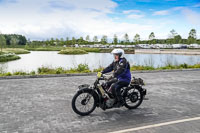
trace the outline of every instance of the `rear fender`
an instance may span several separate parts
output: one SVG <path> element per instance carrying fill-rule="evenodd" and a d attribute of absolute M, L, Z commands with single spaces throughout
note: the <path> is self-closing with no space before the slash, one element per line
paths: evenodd
<path fill-rule="evenodd" d="M 126 92 L 129 92 L 127 91 L 133 88 L 135 88 L 139 90 L 142 94 L 144 97 L 147 93 L 147 90 L 146 89 L 141 87 L 142 86 L 137 85 L 131 86 L 127 87 Z"/>

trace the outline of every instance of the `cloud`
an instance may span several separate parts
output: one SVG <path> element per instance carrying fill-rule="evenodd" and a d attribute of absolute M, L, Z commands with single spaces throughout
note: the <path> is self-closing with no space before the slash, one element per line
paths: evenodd
<path fill-rule="evenodd" d="M 200 25 L 199 23 L 200 21 L 200 13 L 198 13 L 186 7 L 173 7 L 175 8 L 171 8 L 167 10 L 163 10 L 154 12 L 153 15 L 168 15 L 174 13 L 176 11 L 180 11 L 180 12 L 183 16 L 184 19 L 185 17 L 187 21 L 192 24 L 196 25 Z"/>
<path fill-rule="evenodd" d="M 102 34 L 103 30 L 99 27 L 104 27 L 103 25 L 109 21 L 113 22 L 107 17 L 107 13 L 112 13 L 117 4 L 109 0 L 96 0 L 95 2 L 92 0 L 78 0 L 74 1 L 68 0 L 59 0 L 55 1 L 51 0 L 41 0 L 43 1 L 38 0 L 32 1 L 22 0 L 18 0 L 15 4 L 11 3 L 4 5 L 0 4 L 0 10 L 2 11 L 0 15 L 1 20 L 0 23 L 0 30 L 4 33 L 16 33 L 23 34 L 33 39 L 38 39 L 54 37 L 63 37 L 70 36 L 68 37 L 76 36 L 76 37 L 89 33 L 98 34 Z"/>
<path fill-rule="evenodd" d="M 142 31 L 148 33 L 154 29 L 152 25 L 146 24 L 140 24 L 124 22 L 119 22 L 115 21 L 116 19 L 107 16 L 108 13 L 113 13 L 114 10 L 118 5 L 110 0 L 95 0 L 95 2 L 92 0 L 78 0 L 74 1 L 68 0 L 41 0 L 43 1 L 37 0 L 32 1 L 22 0 L 18 0 L 16 4 L 11 3 L 4 6 L 0 5 L 0 10 L 3 11 L 0 15 L 1 20 L 0 23 L 0 29 L 2 33 L 13 33 L 22 34 L 29 38 L 33 40 L 37 39 L 41 40 L 53 37 L 55 38 L 66 37 L 71 37 L 73 36 L 77 38 L 81 36 L 85 37 L 88 33 L 91 37 L 92 36 L 96 35 L 100 37 L 105 34 L 112 38 L 114 33 L 122 37 L 126 32 L 133 36 L 135 33 L 139 33 Z M 131 18 L 141 18 L 141 15 L 137 15 L 129 14 Z M 133 10 L 131 12 L 137 12 L 139 11 Z"/>
<path fill-rule="evenodd" d="M 3 2 L 3 4 L 10 3 L 16 3 L 18 1 L 16 0 L 0 0 L 1 5 Z"/>
<path fill-rule="evenodd" d="M 187 8 L 186 8 L 182 10 L 182 12 L 184 16 L 187 20 L 187 21 L 191 23 L 191 24 L 198 25 L 200 26 L 200 22 L 199 24 L 200 20 L 200 13 L 198 13 Z"/>
<path fill-rule="evenodd" d="M 160 11 L 156 11 L 152 14 L 155 15 L 168 15 L 170 11 L 168 10 L 162 10 Z"/>
<path fill-rule="evenodd" d="M 179 6 L 178 7 L 174 7 L 169 10 L 173 11 L 179 11 L 185 8 L 186 7 Z"/>
<path fill-rule="evenodd" d="M 178 6 L 179 7 L 175 7 L 165 10 L 156 11 L 152 14 L 155 16 L 159 15 L 162 16 L 168 15 L 175 11 L 179 11 L 183 9 L 184 9 L 184 7 Z"/>
<path fill-rule="evenodd" d="M 145 16 L 143 12 L 139 10 L 124 10 L 122 13 L 128 16 L 127 17 L 127 18 L 132 19 L 139 19 L 144 17 Z"/>
<path fill-rule="evenodd" d="M 126 16 L 131 19 L 137 19 L 145 17 L 143 16 L 145 15 L 137 14 L 133 14 Z"/>
<path fill-rule="evenodd" d="M 75 9 L 75 6 L 63 1 L 51 1 L 48 3 L 50 7 L 60 9 L 67 10 L 71 10 Z"/>
<path fill-rule="evenodd" d="M 86 35 L 90 35 L 92 38 L 95 34 L 99 37 L 105 34 L 110 38 L 113 38 L 113 34 L 117 34 L 119 38 L 123 37 L 125 33 L 129 34 L 131 40 L 135 34 L 138 33 L 140 34 L 142 39 L 147 39 L 149 34 L 153 31 L 157 34 L 156 38 L 163 37 L 169 32 L 169 23 L 172 25 L 167 18 L 159 19 L 161 18 L 153 19 L 145 17 L 146 14 L 140 10 L 125 10 L 118 16 L 110 17 L 109 14 L 115 14 L 116 8 L 120 5 L 110 0 L 33 0 L 17 0 L 14 2 L 6 3 L 0 3 L 0 11 L 1 9 L 0 18 L 1 18 L 0 25 L 0 31 L 3 33 L 15 33 L 24 35 L 32 40 L 38 39 L 41 40 L 53 37 L 56 38 L 76 37 L 77 38 L 81 36 L 85 37 Z M 182 10 L 177 7 L 174 11 L 178 10 Z M 183 12 L 187 14 L 187 11 Z M 140 22 L 137 20 L 139 18 Z M 119 16 L 124 15 L 123 17 Z"/>
<path fill-rule="evenodd" d="M 141 13 L 141 11 L 139 10 L 124 10 L 123 13 L 124 14 L 137 13 Z"/>
<path fill-rule="evenodd" d="M 197 3 L 197 4 L 192 7 L 200 7 L 200 3 Z"/>

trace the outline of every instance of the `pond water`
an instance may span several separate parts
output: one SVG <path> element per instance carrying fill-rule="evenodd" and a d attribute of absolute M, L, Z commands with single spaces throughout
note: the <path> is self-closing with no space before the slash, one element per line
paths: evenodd
<path fill-rule="evenodd" d="M 88 64 L 90 69 L 93 69 L 98 68 L 101 66 L 105 67 L 110 64 L 113 60 L 113 56 L 109 53 L 91 53 L 83 55 L 66 55 L 56 54 L 59 52 L 55 51 L 31 51 L 31 53 L 30 54 L 26 54 L 18 55 L 22 58 L 21 59 L 4 63 L 0 63 L 0 70 L 4 69 L 4 71 L 11 72 L 22 70 L 23 71 L 29 72 L 33 70 L 38 70 L 36 69 L 43 66 L 54 67 L 63 67 L 68 69 L 71 68 L 77 67 L 77 65 L 83 63 Z M 185 63 L 189 64 L 193 64 L 200 63 L 200 56 L 198 55 L 186 55 L 164 54 L 126 54 L 125 56 L 132 66 L 133 65 L 148 65 L 156 67 L 160 66 L 164 66 L 169 63 L 175 65 Z"/>

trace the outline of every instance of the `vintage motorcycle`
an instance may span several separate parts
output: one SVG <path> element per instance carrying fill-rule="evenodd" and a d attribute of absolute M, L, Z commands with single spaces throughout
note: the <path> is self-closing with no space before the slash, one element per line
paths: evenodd
<path fill-rule="evenodd" d="M 72 100 L 72 108 L 74 112 L 82 116 L 88 115 L 94 111 L 96 107 L 99 107 L 104 110 L 109 109 L 116 107 L 117 101 L 108 90 L 106 87 L 106 81 L 109 79 L 104 75 L 102 75 L 99 79 L 97 76 L 97 78 L 93 85 L 91 86 L 87 84 L 85 84 L 78 86 L 78 89 Z M 129 109 L 135 109 L 140 106 L 147 92 L 146 89 L 143 88 L 144 83 L 142 79 L 133 77 L 129 86 L 121 88 L 121 94 L 124 99 L 125 103 L 124 106 Z"/>

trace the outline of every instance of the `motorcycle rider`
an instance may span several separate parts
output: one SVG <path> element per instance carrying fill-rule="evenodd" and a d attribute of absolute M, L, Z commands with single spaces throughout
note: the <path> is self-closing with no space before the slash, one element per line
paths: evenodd
<path fill-rule="evenodd" d="M 130 64 L 129 63 L 124 56 L 124 50 L 122 49 L 115 49 L 111 52 L 114 56 L 114 61 L 107 67 L 101 72 L 100 72 L 96 75 L 99 77 L 101 77 L 102 74 L 108 73 L 112 71 L 113 71 L 113 75 L 107 83 L 107 86 L 110 86 L 111 84 L 110 90 L 111 88 L 112 93 L 115 97 L 117 100 L 117 107 L 118 107 L 122 106 L 125 102 L 122 97 L 121 94 L 121 88 L 124 87 L 128 86 L 131 80 Z"/>

